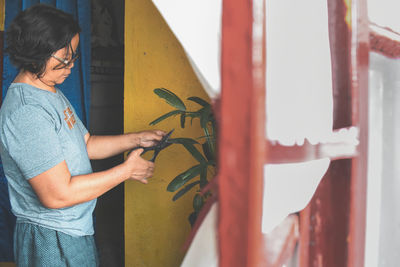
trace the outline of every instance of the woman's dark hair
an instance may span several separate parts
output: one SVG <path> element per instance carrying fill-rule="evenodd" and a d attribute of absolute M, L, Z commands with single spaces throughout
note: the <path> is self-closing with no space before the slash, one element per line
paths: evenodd
<path fill-rule="evenodd" d="M 37 4 L 21 12 L 15 17 L 6 31 L 6 45 L 5 52 L 9 55 L 11 63 L 16 66 L 19 70 L 25 70 L 37 75 L 38 78 L 44 73 L 46 64 L 53 53 L 63 48 L 68 47 L 73 37 L 82 30 L 72 15 L 64 12 L 54 7 L 43 4 Z"/>

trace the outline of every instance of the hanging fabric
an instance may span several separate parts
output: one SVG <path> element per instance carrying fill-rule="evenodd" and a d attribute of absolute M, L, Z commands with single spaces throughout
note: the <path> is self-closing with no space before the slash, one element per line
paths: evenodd
<path fill-rule="evenodd" d="M 40 3 L 52 5 L 68 13 L 71 13 L 79 23 L 81 28 L 79 48 L 78 48 L 80 55 L 78 59 L 75 63 L 70 75 L 63 84 L 57 86 L 67 97 L 75 109 L 77 114 L 84 124 L 88 127 L 89 121 L 90 93 L 90 70 L 91 48 L 90 44 L 91 26 L 91 9 L 90 0 L 5 0 L 5 15 L 4 28 L 7 29 L 14 17 L 21 11 L 35 4 Z M 7 183 L 3 171 L 1 163 L 0 166 L 0 262 L 9 261 L 13 261 L 13 246 L 12 239 L 15 219 L 10 210 L 10 204 L 8 196 Z M 17 69 L 11 64 L 7 55 L 4 55 L 3 64 L 2 97 L 5 97 L 8 87 L 14 79 L 17 74 Z"/>
<path fill-rule="evenodd" d="M 90 89 L 90 31 L 91 19 L 90 0 L 72 0 L 68 1 L 62 0 L 17 0 L 6 0 L 5 5 L 5 30 L 18 13 L 34 4 L 41 3 L 49 4 L 69 13 L 73 14 L 78 21 L 82 30 L 80 37 L 80 42 L 79 46 L 80 56 L 76 62 L 71 74 L 68 79 L 66 79 L 64 83 L 58 86 L 66 96 L 74 107 L 79 117 L 87 127 L 89 119 Z M 4 68 L 3 73 L 3 97 L 5 96 L 9 86 L 17 74 L 17 70 L 11 64 L 7 55 L 5 55 L 3 64 Z"/>

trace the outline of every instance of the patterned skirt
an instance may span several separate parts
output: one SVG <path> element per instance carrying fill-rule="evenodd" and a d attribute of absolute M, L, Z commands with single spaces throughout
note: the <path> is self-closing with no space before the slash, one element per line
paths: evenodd
<path fill-rule="evenodd" d="M 65 267 L 97 267 L 99 264 L 95 241 L 93 236 L 71 236 L 61 232 L 28 223 L 17 223 L 14 234 L 14 252 L 16 265 L 19 267 Z"/>

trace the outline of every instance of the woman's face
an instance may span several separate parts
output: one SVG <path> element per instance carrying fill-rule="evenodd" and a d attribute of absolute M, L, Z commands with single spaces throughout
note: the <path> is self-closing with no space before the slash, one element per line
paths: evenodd
<path fill-rule="evenodd" d="M 70 75 L 71 71 L 75 64 L 72 62 L 69 64 L 64 64 L 61 62 L 70 62 L 73 57 L 76 53 L 79 42 L 79 34 L 76 34 L 72 39 L 70 45 L 55 52 L 50 58 L 47 62 L 45 71 L 43 75 L 40 79 L 41 81 L 50 86 L 55 86 L 56 84 L 60 84 Z"/>

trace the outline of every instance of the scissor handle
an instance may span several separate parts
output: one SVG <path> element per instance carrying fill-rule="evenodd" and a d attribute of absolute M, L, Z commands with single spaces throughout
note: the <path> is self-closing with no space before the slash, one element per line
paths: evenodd
<path fill-rule="evenodd" d="M 153 150 L 154 150 L 154 152 L 153 157 L 149 160 L 153 162 L 154 162 L 157 156 L 161 150 L 169 146 L 172 143 L 168 143 L 168 140 L 174 130 L 173 128 L 172 130 L 165 135 L 156 145 L 149 147 L 141 147 L 141 146 L 133 148 L 132 150 L 128 152 L 128 156 L 134 150 L 142 148 L 143 150 L 144 151 L 140 154 L 142 155 L 148 151 Z"/>

